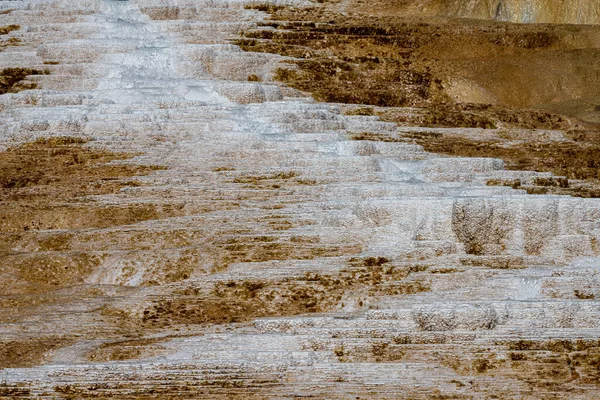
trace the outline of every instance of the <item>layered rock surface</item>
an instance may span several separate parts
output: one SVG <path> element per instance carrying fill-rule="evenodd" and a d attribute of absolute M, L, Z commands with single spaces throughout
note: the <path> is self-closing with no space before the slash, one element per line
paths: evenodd
<path fill-rule="evenodd" d="M 600 6 L 595 0 L 425 0 L 423 1 L 405 1 L 398 2 L 398 6 L 403 8 L 412 13 L 420 14 L 441 15 L 454 17 L 483 19 L 521 23 L 587 24 L 600 24 Z"/>
<path fill-rule="evenodd" d="M 444 157 L 427 153 L 404 135 L 421 128 L 400 128 L 372 117 L 342 115 L 339 105 L 316 103 L 295 91 L 267 82 L 284 57 L 244 52 L 227 42 L 264 16 L 241 1 L 80 0 L 0 1 L 2 25 L 19 24 L 22 29 L 9 33 L 23 44 L 0 52 L 0 68 L 49 69 L 50 74 L 29 76 L 38 89 L 0 96 L 0 142 L 5 149 L 40 138 L 66 136 L 89 140 L 87 147 L 138 155 L 114 164 L 163 166 L 116 193 L 76 198 L 31 218 L 5 212 L 2 233 L 0 356 L 0 395 L 12 398 L 288 398 L 307 395 L 319 398 L 484 398 L 497 396 L 508 398 L 597 398 L 600 358 L 599 247 L 600 202 L 594 199 L 527 195 L 525 191 L 485 184 L 490 180 L 549 178 L 550 174 L 504 170 L 502 160 Z M 391 136 L 395 141 L 351 140 L 357 133 Z M 114 218 L 114 214 L 137 212 L 145 211 L 139 218 Z"/>

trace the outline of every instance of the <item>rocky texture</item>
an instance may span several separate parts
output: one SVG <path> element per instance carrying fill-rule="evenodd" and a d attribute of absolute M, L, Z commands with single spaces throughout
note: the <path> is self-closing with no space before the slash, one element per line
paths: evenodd
<path fill-rule="evenodd" d="M 340 105 L 316 103 L 298 92 L 269 81 L 286 57 L 244 52 L 227 42 L 265 16 L 237 1 L 161 1 L 41 0 L 1 2 L 0 25 L 21 25 L 21 29 L 10 33 L 22 43 L 0 52 L 0 68 L 48 69 L 49 74 L 32 74 L 25 79 L 37 87 L 0 96 L 2 185 L 0 352 L 0 396 L 11 398 L 81 399 L 86 398 L 275 398 L 310 397 L 423 398 L 598 398 L 599 335 L 598 246 L 600 203 L 594 199 L 528 194 L 523 190 L 487 184 L 492 180 L 541 179 L 561 181 L 547 172 L 506 171 L 501 160 L 489 158 L 451 158 L 426 152 L 393 124 L 371 116 L 342 114 Z M 465 133 L 464 128 L 447 128 L 445 132 Z"/>
<path fill-rule="evenodd" d="M 415 15 L 432 15 L 465 18 L 471 18 L 524 23 L 549 23 L 572 24 L 600 24 L 600 6 L 595 0 L 437 0 L 405 1 L 394 1 L 396 7 L 399 11 Z"/>
<path fill-rule="evenodd" d="M 404 127 L 430 127 L 436 129 L 404 129 L 401 140 L 411 139 L 429 151 L 457 156 L 502 158 L 509 169 L 532 170 L 563 175 L 568 179 L 489 180 L 490 184 L 525 188 L 530 193 L 557 193 L 588 197 L 599 196 L 597 159 L 600 112 L 592 104 L 597 87 L 591 84 L 588 98 L 576 88 L 584 75 L 596 76 L 595 62 L 573 74 L 567 65 L 573 57 L 573 49 L 585 47 L 588 55 L 598 54 L 598 46 L 585 39 L 600 33 L 598 27 L 575 27 L 540 25 L 525 25 L 467 20 L 406 17 L 385 0 L 372 6 L 387 7 L 388 16 L 375 16 L 355 1 L 305 7 L 269 7 L 270 19 L 259 27 L 245 32 L 245 38 L 236 42 L 245 50 L 270 52 L 296 57 L 289 66 L 278 69 L 274 78 L 301 90 L 308 91 L 316 100 L 358 104 L 344 106 L 344 113 L 351 115 L 376 116 Z M 548 60 L 548 55 L 554 59 L 556 67 L 551 69 L 554 78 L 545 75 L 535 66 Z M 352 139 L 361 140 L 395 141 L 391 136 L 357 133 Z M 585 64 L 586 57 L 579 51 L 575 57 L 580 65 Z M 437 129 L 448 127 L 475 128 L 458 130 Z M 553 78 L 562 82 L 551 89 Z"/>
<path fill-rule="evenodd" d="M 445 12 L 452 16 L 489 19 L 525 23 L 556 23 L 579 24 L 600 24 L 600 5 L 592 0 L 478 0 L 472 0 L 467 2 L 453 2 L 454 4 L 446 6 Z"/>
<path fill-rule="evenodd" d="M 525 25 L 502 22 L 414 16 L 407 16 L 394 1 L 380 0 L 364 4 L 354 0 L 308 6 L 271 9 L 270 19 L 258 28 L 245 31 L 246 40 L 237 41 L 246 50 L 271 52 L 299 58 L 295 63 L 297 68 L 285 73 L 280 72 L 277 78 L 302 90 L 309 90 L 321 101 L 371 104 L 383 106 L 424 106 L 436 101 L 499 105 L 515 107 L 554 108 L 591 122 L 600 121 L 594 107 L 598 102 L 598 69 L 600 28 L 596 26 L 579 26 L 536 24 Z"/>

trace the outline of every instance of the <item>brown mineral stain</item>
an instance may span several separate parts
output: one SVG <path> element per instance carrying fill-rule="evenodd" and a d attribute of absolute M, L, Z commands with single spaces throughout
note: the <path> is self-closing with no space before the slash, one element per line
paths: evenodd
<path fill-rule="evenodd" d="M 37 337 L 29 339 L 4 339 L 0 340 L 0 370 L 6 368 L 20 368 L 31 367 L 39 364 L 44 361 L 45 357 L 49 352 L 58 348 L 63 347 L 72 342 L 72 340 L 62 338 L 48 337 Z"/>
<path fill-rule="evenodd" d="M 499 363 L 492 360 L 487 360 L 489 368 L 482 372 L 488 373 L 492 376 L 499 375 L 507 375 L 523 381 L 535 389 L 569 391 L 581 385 L 597 385 L 600 381 L 600 361 L 599 344 L 597 340 L 585 339 L 561 339 L 559 340 L 529 340 L 507 341 L 502 343 L 510 361 L 506 363 Z"/>
<path fill-rule="evenodd" d="M 11 93 L 16 93 L 25 90 L 35 89 L 38 85 L 34 82 L 26 82 L 25 79 L 31 75 L 46 75 L 50 72 L 46 70 L 40 70 L 29 68 L 6 68 L 1 70 L 0 71 L 0 94 Z M 21 42 L 16 38 L 12 38 L 7 42 L 0 43 L 0 46 L 17 45 Z"/>
<path fill-rule="evenodd" d="M 180 291 L 173 296 L 155 301 L 142 312 L 142 322 L 149 327 L 162 327 L 178 324 L 217 324 L 245 322 L 257 318 L 271 316 L 287 316 L 310 313 L 327 312 L 338 305 L 347 291 L 363 291 L 365 296 L 398 295 L 405 296 L 430 290 L 429 283 L 421 278 L 411 279 L 411 275 L 422 271 L 424 269 L 402 266 L 396 266 L 385 257 L 369 257 L 364 259 L 360 258 L 351 258 L 348 262 L 348 267 L 335 274 L 306 273 L 304 276 L 279 280 L 246 280 L 219 282 L 212 289 L 191 287 Z"/>
<path fill-rule="evenodd" d="M 157 218 L 158 212 L 154 205 L 100 206 L 82 200 L 87 196 L 118 193 L 121 188 L 128 186 L 138 186 L 137 182 L 128 178 L 148 174 L 164 167 L 152 166 L 109 164 L 108 162 L 132 158 L 134 154 L 118 153 L 85 147 L 86 139 L 70 137 L 40 138 L 36 141 L 9 148 L 0 154 L 0 214 L 2 218 L 0 225 L 3 232 L 15 231 L 103 227 L 123 224 Z M 53 240 L 65 241 L 65 237 Z"/>
<path fill-rule="evenodd" d="M 586 137 L 564 142 L 536 140 L 534 136 L 531 141 L 509 141 L 500 139 L 492 140 L 481 140 L 450 133 L 446 134 L 437 132 L 423 132 L 405 133 L 398 137 L 368 132 L 353 134 L 350 139 L 389 142 L 403 142 L 411 140 L 420 145 L 427 151 L 451 156 L 470 157 L 498 158 L 506 161 L 505 168 L 511 170 L 528 170 L 552 173 L 558 177 L 543 178 L 537 177 L 528 181 L 514 180 L 490 180 L 486 183 L 490 186 L 507 186 L 517 189 L 524 189 L 530 194 L 560 194 L 590 198 L 600 197 L 600 178 L 598 164 L 600 153 L 600 147 L 597 143 L 597 135 L 589 131 L 579 132 L 570 131 L 565 134 L 571 137 Z"/>
<path fill-rule="evenodd" d="M 248 31 L 239 43 L 246 50 L 278 53 L 299 58 L 294 68 L 279 72 L 279 79 L 299 89 L 309 91 L 317 100 L 387 106 L 426 106 L 439 101 L 453 100 L 457 92 L 461 103 L 471 102 L 512 105 L 519 107 L 543 104 L 568 99 L 566 86 L 581 97 L 600 95 L 596 87 L 587 87 L 585 77 L 596 79 L 592 66 L 598 56 L 592 38 L 597 31 L 594 27 L 550 25 L 527 25 L 484 21 L 408 16 L 396 9 L 397 1 L 372 1 L 367 8 L 358 1 L 346 1 L 343 8 L 332 2 L 306 7 L 271 7 L 261 4 L 249 6 L 272 15 L 263 25 L 277 29 L 259 29 Z M 562 87 L 552 88 L 546 83 L 561 79 Z M 578 74 L 569 74 L 573 61 L 577 66 Z M 378 7 L 388 10 L 374 15 L 372 9 Z M 545 63 L 553 68 L 539 69 Z"/>
<path fill-rule="evenodd" d="M 134 154 L 120 153 L 85 146 L 87 140 L 74 137 L 52 137 L 40 139 L 9 148 L 0 154 L 0 255 L 2 264 L 0 271 L 5 277 L 0 288 L 2 294 L 38 293 L 79 284 L 100 264 L 103 258 L 102 254 L 90 252 L 70 251 L 74 233 L 64 230 L 98 228 L 130 224 L 159 217 L 164 214 L 158 206 L 132 203 L 119 206 L 108 206 L 94 201 L 88 196 L 116 193 L 123 187 L 139 185 L 132 178 L 150 173 L 163 167 L 109 163 L 133 158 Z M 17 249 L 24 240 L 30 241 L 40 230 L 47 231 L 38 238 L 37 251 L 22 251 Z"/>
<path fill-rule="evenodd" d="M 0 26 L 0 35 L 6 35 L 13 31 L 18 30 L 21 28 L 19 25 L 11 24 L 12 25 Z"/>

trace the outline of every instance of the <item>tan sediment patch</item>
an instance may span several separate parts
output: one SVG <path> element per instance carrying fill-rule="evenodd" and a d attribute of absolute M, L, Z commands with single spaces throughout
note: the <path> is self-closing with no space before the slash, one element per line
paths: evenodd
<path fill-rule="evenodd" d="M 22 368 L 29 367 L 43 363 L 48 353 L 54 350 L 72 343 L 73 341 L 65 338 L 51 337 L 38 337 L 29 339 L 4 339 L 0 340 L 0 370 L 6 368 Z"/>
<path fill-rule="evenodd" d="M 143 7 L 139 10 L 153 20 L 175 20 L 180 19 L 180 15 L 181 9 L 177 6 L 155 6 L 151 7 Z"/>
<path fill-rule="evenodd" d="M 360 0 L 351 2 L 363 11 L 369 11 L 374 14 L 386 14 L 390 12 L 415 15 L 435 15 L 450 16 L 460 18 L 471 18 L 493 20 L 502 20 L 534 24 L 596 24 L 600 23 L 600 8 L 594 0 L 571 1 L 567 0 L 507 0 L 500 2 L 493 0 L 472 0 L 468 1 L 434 0 L 409 1 L 405 0 L 379 0 L 371 2 L 364 2 Z"/>
<path fill-rule="evenodd" d="M 102 257 L 85 253 L 33 253 L 29 255 L 9 255 L 2 257 L 2 271 L 9 274 L 13 274 L 17 280 L 23 282 L 21 287 L 9 285 L 1 285 L 2 294 L 38 293 L 78 284 L 82 284 L 85 277 L 101 264 Z"/>
<path fill-rule="evenodd" d="M 136 339 L 105 343 L 101 344 L 98 348 L 89 353 L 87 357 L 90 361 L 95 362 L 124 361 L 127 360 L 144 358 L 160 354 L 164 347 L 159 344 L 166 339 L 162 338 L 149 338 L 147 339 Z"/>
<path fill-rule="evenodd" d="M 183 281 L 189 278 L 200 269 L 202 256 L 198 250 L 192 249 L 185 249 L 178 257 L 158 264 L 158 266 L 150 269 L 145 272 L 142 281 L 142 286 L 155 286 Z M 131 274 L 135 272 L 134 268 L 130 267 Z"/>
<path fill-rule="evenodd" d="M 39 314 L 40 310 L 47 312 L 51 307 L 55 307 L 65 308 L 94 298 L 103 295 L 101 291 L 89 286 L 76 286 L 64 289 L 62 292 L 53 290 L 48 291 L 44 291 L 34 288 L 33 293 L 27 293 L 27 289 L 19 282 L 7 290 L 6 287 L 12 282 L 3 282 L 2 291 L 3 294 L 0 299 L 0 323 L 6 324 L 11 323 L 16 323 Z M 8 294 L 12 291 L 14 294 Z"/>

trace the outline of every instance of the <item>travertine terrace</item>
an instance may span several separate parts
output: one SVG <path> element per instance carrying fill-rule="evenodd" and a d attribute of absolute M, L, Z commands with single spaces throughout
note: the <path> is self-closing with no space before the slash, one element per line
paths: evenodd
<path fill-rule="evenodd" d="M 492 181 L 563 181 L 547 173 L 505 170 L 500 159 L 448 157 L 425 152 L 410 136 L 430 128 L 401 127 L 373 116 L 345 115 L 339 104 L 317 103 L 305 94 L 271 81 L 275 70 L 286 62 L 285 56 L 244 52 L 230 42 L 267 15 L 242 0 L 0 0 L 0 26 L 15 27 L 1 31 L 0 66 L 6 90 L 0 97 L 0 201 L 0 398 L 62 399 L 369 398 L 555 398 L 592 399 L 600 397 L 600 199 L 528 194 L 526 190 L 488 184 Z M 479 134 L 483 129 L 435 128 L 443 133 Z M 545 136 L 563 141 L 560 131 L 544 131 Z"/>

